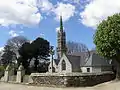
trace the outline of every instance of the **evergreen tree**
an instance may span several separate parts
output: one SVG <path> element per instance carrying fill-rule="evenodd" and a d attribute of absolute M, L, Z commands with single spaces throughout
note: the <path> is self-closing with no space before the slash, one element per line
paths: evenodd
<path fill-rule="evenodd" d="M 37 39 L 32 42 L 33 43 L 27 43 L 29 42 L 24 43 L 20 49 L 19 50 L 20 58 L 19 59 L 19 63 L 22 63 L 26 70 L 27 69 L 28 69 L 29 64 L 30 66 L 30 61 L 33 60 L 34 60 L 34 68 L 36 72 L 39 64 L 39 60 L 42 59 L 46 59 L 49 55 L 49 49 L 50 45 L 49 47 L 49 42 L 46 40 L 42 38 L 37 38 Z M 33 59 L 34 57 L 35 59 L 36 60 Z"/>
<path fill-rule="evenodd" d="M 14 58 L 16 54 L 12 51 L 11 50 L 10 46 L 9 45 L 5 45 L 3 53 L 4 52 L 3 56 L 2 54 L 2 59 L 1 60 L 3 65 L 5 65 L 5 66 L 9 64 L 14 62 L 15 64 L 14 60 L 15 62 Z"/>
<path fill-rule="evenodd" d="M 28 70 L 28 67 L 32 58 L 33 58 L 33 53 L 32 48 L 29 42 L 27 42 L 22 45 L 22 46 L 18 51 L 20 55 L 20 56 L 18 60 L 19 66 L 20 64 L 21 62 L 26 70 L 27 68 Z"/>
<path fill-rule="evenodd" d="M 49 55 L 49 49 L 50 45 L 49 47 L 49 42 L 46 40 L 42 38 L 39 37 L 35 40 L 31 43 L 31 44 L 33 48 L 33 56 L 35 59 L 34 63 L 36 72 L 37 70 L 37 68 L 39 64 L 39 60 L 42 59 L 46 59 Z"/>

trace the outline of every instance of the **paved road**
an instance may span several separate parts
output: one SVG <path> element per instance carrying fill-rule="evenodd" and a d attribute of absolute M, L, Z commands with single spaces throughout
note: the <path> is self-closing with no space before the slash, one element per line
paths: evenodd
<path fill-rule="evenodd" d="M 79 88 L 59 88 L 45 87 L 30 86 L 25 85 L 15 84 L 4 83 L 0 83 L 0 90 L 120 90 L 120 82 L 109 82 L 107 83 L 101 84 L 93 87 L 89 87 Z"/>

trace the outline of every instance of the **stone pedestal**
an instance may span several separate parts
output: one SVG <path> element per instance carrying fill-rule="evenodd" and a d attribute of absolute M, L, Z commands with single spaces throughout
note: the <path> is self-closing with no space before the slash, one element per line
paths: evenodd
<path fill-rule="evenodd" d="M 6 68 L 4 74 L 4 81 L 7 82 L 8 82 L 10 73 L 10 63 Z"/>
<path fill-rule="evenodd" d="M 21 64 L 18 69 L 17 74 L 16 81 L 17 83 L 21 83 L 23 80 L 23 76 L 25 75 L 25 71 L 23 66 L 21 65 L 23 64 Z"/>
<path fill-rule="evenodd" d="M 4 81 L 7 82 L 8 82 L 9 78 L 9 71 L 6 71 L 5 69 Z"/>

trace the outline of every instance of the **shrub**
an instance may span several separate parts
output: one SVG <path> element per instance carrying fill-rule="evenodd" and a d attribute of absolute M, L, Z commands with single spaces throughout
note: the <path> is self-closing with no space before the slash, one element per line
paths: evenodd
<path fill-rule="evenodd" d="M 4 66 L 0 66 L 0 79 L 4 74 L 5 67 Z"/>
<path fill-rule="evenodd" d="M 4 71 L 5 69 L 5 67 L 4 66 L 0 66 L 0 72 Z"/>

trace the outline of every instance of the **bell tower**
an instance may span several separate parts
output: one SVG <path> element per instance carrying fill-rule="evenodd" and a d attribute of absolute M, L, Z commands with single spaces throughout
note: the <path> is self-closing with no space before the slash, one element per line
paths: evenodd
<path fill-rule="evenodd" d="M 60 30 L 58 30 L 57 35 L 57 52 L 58 58 L 59 60 L 62 56 L 62 54 L 67 52 L 66 43 L 66 34 L 64 30 L 63 31 L 63 27 L 62 16 L 60 16 Z"/>

